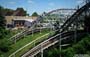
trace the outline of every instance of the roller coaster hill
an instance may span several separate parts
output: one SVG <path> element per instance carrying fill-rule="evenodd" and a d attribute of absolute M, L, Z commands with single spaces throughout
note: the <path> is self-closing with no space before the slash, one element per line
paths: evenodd
<path fill-rule="evenodd" d="M 59 32 L 57 33 L 48 39 L 47 39 L 40 43 L 36 46 L 29 50 L 29 51 L 22 55 L 22 57 L 33 57 L 37 55 L 39 52 L 41 55 L 41 57 L 43 57 L 43 54 L 44 50 L 58 43 L 59 43 L 60 49 L 63 45 L 64 46 L 72 45 L 72 42 L 75 42 L 76 43 L 82 39 L 82 37 L 83 37 L 88 34 L 90 34 L 90 2 L 87 3 L 83 6 L 77 10 L 75 10 L 77 11 L 73 13 L 75 14 L 73 14 L 64 21 L 66 22 L 63 22 L 62 26 L 59 27 L 57 24 L 58 28 L 57 30 L 56 28 L 56 32 Z M 41 17 L 41 19 L 47 17 L 45 16 L 49 16 L 49 20 L 50 19 L 52 18 L 48 15 L 52 12 L 49 13 L 43 16 L 39 16 L 39 20 Z M 52 22 L 51 24 L 53 24 Z"/>

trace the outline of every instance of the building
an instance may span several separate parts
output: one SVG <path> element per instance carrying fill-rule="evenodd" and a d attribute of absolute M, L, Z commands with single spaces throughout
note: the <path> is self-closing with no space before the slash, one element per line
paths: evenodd
<path fill-rule="evenodd" d="M 9 28 L 21 28 L 30 27 L 37 19 L 37 17 L 25 16 L 5 16 L 6 22 L 6 27 Z"/>

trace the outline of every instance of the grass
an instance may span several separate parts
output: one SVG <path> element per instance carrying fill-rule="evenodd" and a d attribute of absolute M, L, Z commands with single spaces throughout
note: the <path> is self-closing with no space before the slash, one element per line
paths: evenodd
<path fill-rule="evenodd" d="M 23 54 L 29 50 L 33 47 L 35 46 L 34 43 L 30 45 L 26 47 L 20 51 L 15 55 L 15 57 L 19 57 Z M 36 43 L 40 42 L 45 39 L 49 37 L 47 36 L 41 38 L 35 42 Z M 52 34 L 53 34 L 53 33 L 52 32 Z"/>
<path fill-rule="evenodd" d="M 10 52 L 4 53 L 5 56 L 3 57 L 7 57 L 14 52 L 25 45 L 39 37 L 47 33 L 49 33 L 49 31 L 47 30 L 43 30 L 40 35 L 40 32 L 33 34 L 33 36 L 31 35 L 29 35 L 20 40 L 21 41 L 15 42 L 17 43 L 10 46 L 12 48 L 8 51 Z M 30 49 L 31 46 L 33 46 L 33 44 L 29 46 L 24 49 L 17 54 L 17 57 L 19 56 L 29 49 Z M 42 39 L 41 38 L 41 40 L 42 40 Z"/>
<path fill-rule="evenodd" d="M 23 30 L 10 30 L 12 31 L 8 30 L 8 34 L 6 36 L 7 39 L 11 38 L 13 36 L 22 31 Z"/>

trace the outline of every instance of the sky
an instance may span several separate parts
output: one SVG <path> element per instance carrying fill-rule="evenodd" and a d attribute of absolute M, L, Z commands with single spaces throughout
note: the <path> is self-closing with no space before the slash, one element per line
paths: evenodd
<path fill-rule="evenodd" d="M 0 5 L 4 7 L 5 8 L 7 8 L 14 9 L 14 10 L 18 7 L 23 7 L 27 12 L 28 13 L 31 15 L 33 12 L 37 12 L 38 14 L 42 14 L 44 12 L 48 12 L 56 9 L 65 8 L 74 8 L 82 2 L 84 0 L 0 0 Z"/>

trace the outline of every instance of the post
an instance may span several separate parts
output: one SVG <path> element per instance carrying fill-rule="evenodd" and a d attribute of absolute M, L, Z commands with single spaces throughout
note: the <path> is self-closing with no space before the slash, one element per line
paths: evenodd
<path fill-rule="evenodd" d="M 41 26 L 40 28 L 40 35 L 41 33 Z"/>
<path fill-rule="evenodd" d="M 35 46 L 35 40 L 34 42 L 34 48 Z"/>
<path fill-rule="evenodd" d="M 14 43 L 16 44 L 16 36 L 15 39 Z"/>
<path fill-rule="evenodd" d="M 60 29 L 60 33 L 59 42 L 59 49 L 61 52 L 61 31 Z M 61 57 L 61 53 L 60 56 Z"/>
<path fill-rule="evenodd" d="M 79 17 L 78 16 L 76 22 L 75 20 L 74 31 L 75 31 L 74 34 L 74 43 L 76 43 L 77 35 L 77 34 L 78 22 Z M 77 11 L 79 8 L 79 4 L 77 7 Z"/>
<path fill-rule="evenodd" d="M 74 43 L 76 43 L 77 34 L 76 36 L 77 33 L 76 30 L 76 26 L 73 28 L 75 29 L 74 36 Z"/>
<path fill-rule="evenodd" d="M 32 34 L 33 37 L 33 28 L 31 28 Z"/>
<path fill-rule="evenodd" d="M 41 35 L 41 25 L 39 20 L 39 25 L 40 33 Z"/>
<path fill-rule="evenodd" d="M 41 57 L 43 57 L 43 46 L 42 48 L 43 44 L 41 44 Z"/>
<path fill-rule="evenodd" d="M 14 53 L 13 57 L 16 57 Z"/>
<path fill-rule="evenodd" d="M 78 20 L 76 20 L 75 23 L 75 28 L 74 26 L 75 31 L 74 34 L 74 43 L 76 43 L 77 38 L 77 34 L 78 24 Z M 79 18 L 80 17 L 76 18 L 79 19 Z"/>

